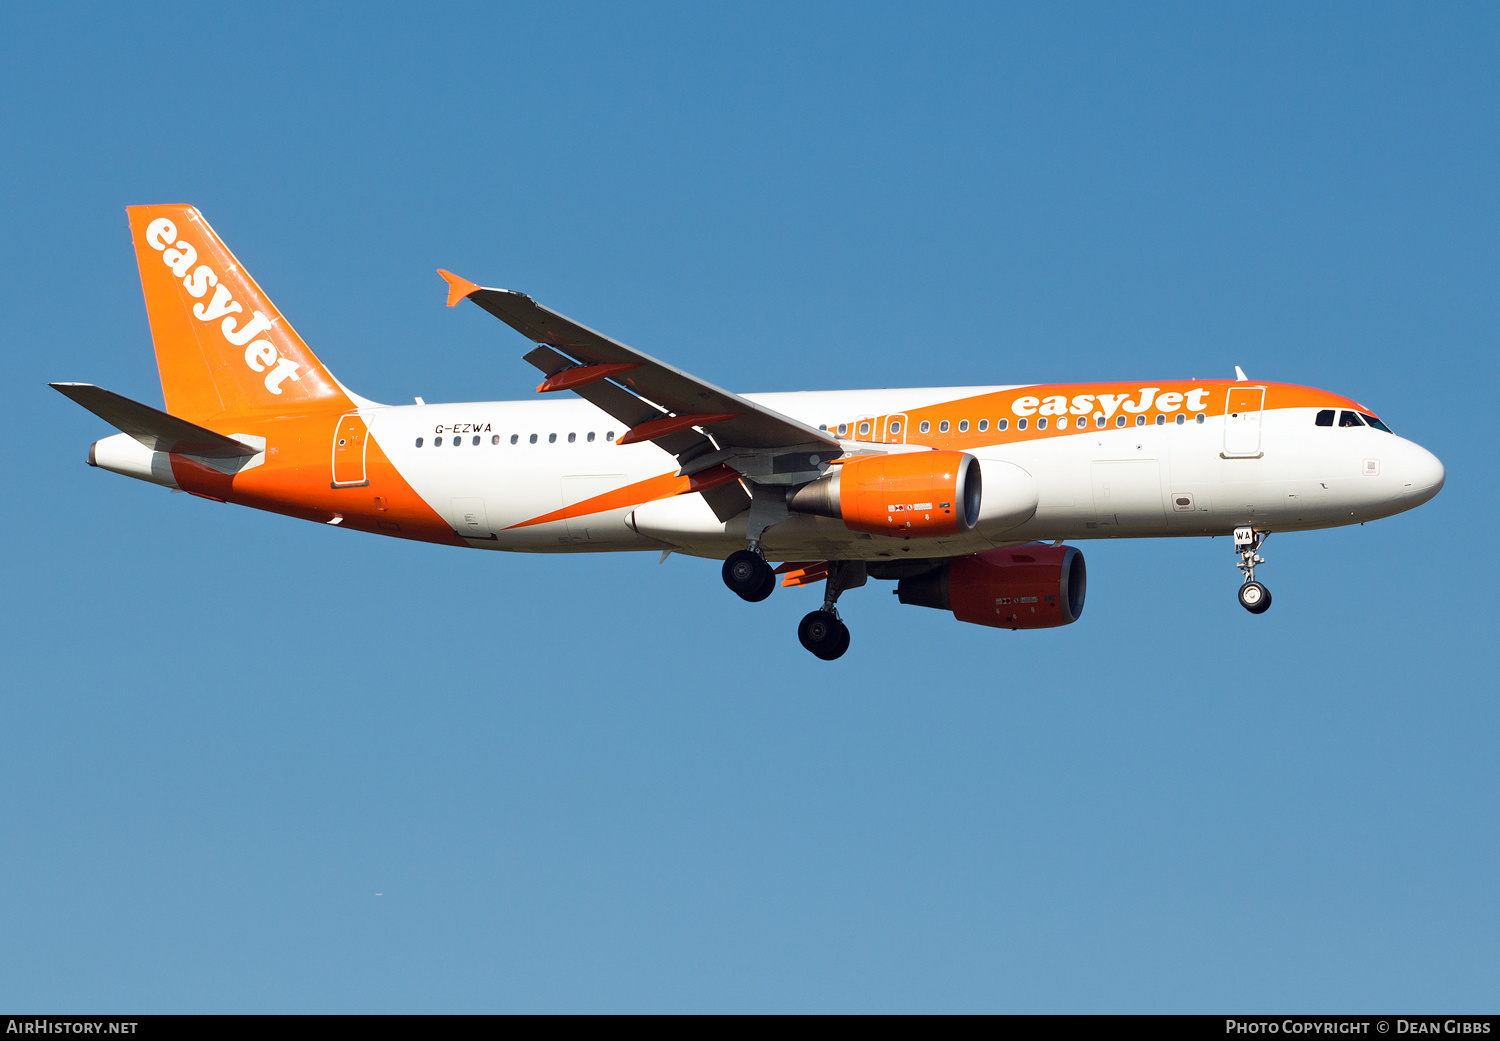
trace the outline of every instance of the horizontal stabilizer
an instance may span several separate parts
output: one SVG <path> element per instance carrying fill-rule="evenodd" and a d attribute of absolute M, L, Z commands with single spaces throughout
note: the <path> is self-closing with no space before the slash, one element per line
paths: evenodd
<path fill-rule="evenodd" d="M 259 453 L 260 449 L 94 385 L 82 383 L 50 383 L 52 387 L 153 451 L 183 454 L 213 459 L 249 458 Z"/>

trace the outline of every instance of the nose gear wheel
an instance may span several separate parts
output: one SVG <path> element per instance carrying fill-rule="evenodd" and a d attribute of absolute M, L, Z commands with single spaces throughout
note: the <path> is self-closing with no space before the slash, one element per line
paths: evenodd
<path fill-rule="evenodd" d="M 1236 566 L 1245 576 L 1237 598 L 1243 608 L 1254 614 L 1260 614 L 1269 609 L 1272 601 L 1271 593 L 1266 586 L 1255 579 L 1255 566 L 1266 563 L 1258 551 L 1270 533 L 1258 532 L 1249 527 L 1235 528 L 1234 537 L 1235 550 L 1239 560 Z"/>
<path fill-rule="evenodd" d="M 1254 614 L 1259 614 L 1264 612 L 1270 607 L 1272 600 L 1270 591 L 1261 583 L 1257 581 L 1248 581 L 1241 586 L 1238 595 L 1239 602 L 1246 610 Z"/>

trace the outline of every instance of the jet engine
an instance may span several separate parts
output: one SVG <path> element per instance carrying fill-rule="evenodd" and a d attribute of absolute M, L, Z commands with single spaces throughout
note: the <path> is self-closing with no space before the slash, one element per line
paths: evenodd
<path fill-rule="evenodd" d="M 1083 555 L 1076 547 L 1029 544 L 957 557 L 926 573 L 901 579 L 896 592 L 901 603 L 950 610 L 959 621 L 1013 630 L 1055 627 L 1076 622 L 1083 609 L 1086 590 L 1086 573 Z"/>
<path fill-rule="evenodd" d="M 872 534 L 905 537 L 930 537 L 958 535 L 972 530 L 979 516 L 981 503 L 981 470 L 978 460 L 964 452 L 938 451 L 879 455 L 852 459 L 833 472 L 798 489 L 788 500 L 789 509 L 839 519 L 851 530 Z"/>

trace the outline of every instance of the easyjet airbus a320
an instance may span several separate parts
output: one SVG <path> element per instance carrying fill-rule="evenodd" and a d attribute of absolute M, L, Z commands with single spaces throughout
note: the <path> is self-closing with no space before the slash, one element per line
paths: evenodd
<path fill-rule="evenodd" d="M 951 611 L 959 621 L 1013 630 L 1069 625 L 1081 616 L 1086 588 L 1083 556 L 1064 539 L 1232 535 L 1240 571 L 1239 603 L 1254 614 L 1269 608 L 1271 595 L 1254 575 L 1267 534 L 1360 523 L 1414 508 L 1441 490 L 1445 470 L 1434 454 L 1394 434 L 1369 408 L 1334 393 L 1293 385 L 1235 381 L 1174 381 L 734 394 L 595 332 L 513 291 L 484 288 L 446 272 L 449 307 L 469 299 L 534 344 L 524 358 L 542 372 L 541 401 L 386 406 L 344 388 L 322 364 L 192 206 L 134 206 L 128 211 L 165 401 L 165 412 L 86 383 L 52 385 L 123 432 L 94 443 L 87 458 L 94 466 L 207 498 L 377 534 L 471 548 L 533 552 L 665 551 L 723 560 L 723 582 L 745 601 L 764 600 L 776 587 L 824 583 L 824 604 L 801 620 L 799 638 L 820 659 L 837 659 L 850 644 L 836 601 L 871 578 L 896 581 L 900 602 Z"/>

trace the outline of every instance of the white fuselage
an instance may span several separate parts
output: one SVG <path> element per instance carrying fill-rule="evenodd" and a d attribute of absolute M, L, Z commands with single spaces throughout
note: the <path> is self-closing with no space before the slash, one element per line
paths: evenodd
<path fill-rule="evenodd" d="M 1139 427 L 1068 429 L 1059 436 L 967 447 L 985 469 L 987 494 L 993 473 L 1010 475 L 1009 494 L 1028 481 L 1036 504 L 1018 524 L 1014 510 L 1001 522 L 987 523 L 988 509 L 973 532 L 935 540 L 891 538 L 851 532 L 836 520 L 797 513 L 765 532 L 765 552 L 779 559 L 881 558 L 954 556 L 1030 540 L 1227 534 L 1243 524 L 1264 531 L 1300 530 L 1363 522 L 1410 509 L 1437 493 L 1443 468 L 1433 455 L 1407 439 L 1369 427 L 1315 427 L 1313 408 L 1279 408 L 1265 411 L 1254 452 L 1237 443 L 1227 454 L 1225 416 Z M 540 523 L 525 523 L 603 493 L 676 471 L 676 459 L 649 443 L 616 445 L 622 425 L 583 400 L 565 399 L 361 408 L 371 435 L 418 494 L 478 548 L 535 552 L 610 551 L 669 547 L 719 558 L 744 544 L 745 515 L 721 524 L 699 495 L 687 495 Z M 744 396 L 789 417 L 833 429 L 838 422 L 1007 390 L 1003 386 L 757 394 Z M 859 451 L 909 450 L 909 446 L 847 441 L 846 448 Z"/>

